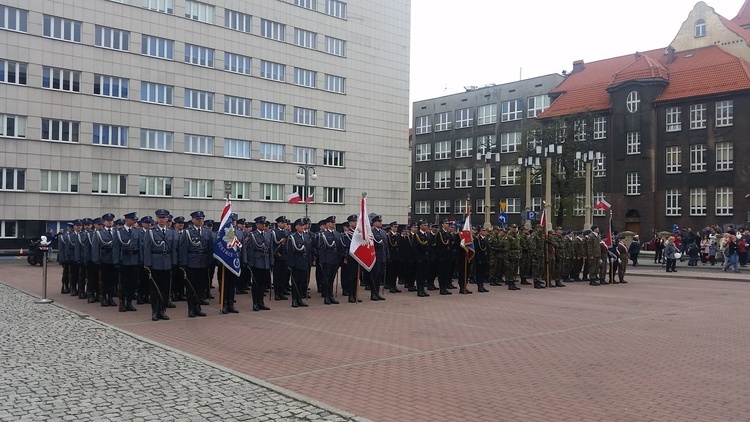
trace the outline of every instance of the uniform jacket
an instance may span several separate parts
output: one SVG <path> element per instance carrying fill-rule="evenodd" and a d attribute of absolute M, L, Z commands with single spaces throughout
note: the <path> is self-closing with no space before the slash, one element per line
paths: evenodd
<path fill-rule="evenodd" d="M 305 234 L 294 232 L 287 239 L 286 245 L 287 249 L 287 263 L 290 268 L 306 271 L 310 269 L 312 261 L 312 248 Z"/>
<path fill-rule="evenodd" d="M 165 233 L 158 226 L 144 232 L 144 238 L 142 244 L 143 264 L 155 270 L 171 270 L 173 266 L 178 265 L 178 249 L 179 235 L 175 230 L 166 228 Z"/>
<path fill-rule="evenodd" d="M 282 244 L 282 240 L 288 237 L 287 231 L 279 228 L 275 228 L 271 233 L 272 234 L 274 257 L 274 261 L 286 261 L 286 253 L 287 255 L 285 244 Z"/>
<path fill-rule="evenodd" d="M 390 257 L 392 261 L 402 261 L 403 257 L 400 248 L 401 248 L 403 237 L 397 232 L 393 230 L 387 233 L 387 238 Z"/>
<path fill-rule="evenodd" d="M 414 234 L 414 239 L 416 247 L 416 261 L 422 263 L 426 263 L 432 259 L 432 239 L 429 233 L 418 230 Z"/>
<path fill-rule="evenodd" d="M 600 239 L 598 235 L 594 232 L 591 232 L 586 239 L 585 248 L 586 256 L 590 258 L 602 258 L 601 250 L 599 245 Z"/>
<path fill-rule="evenodd" d="M 242 249 L 246 257 L 242 260 L 250 267 L 261 269 L 271 269 L 273 264 L 273 245 L 272 234 L 268 231 L 253 230 L 248 236 L 245 248 Z"/>
<path fill-rule="evenodd" d="M 83 245 L 84 239 L 86 235 L 82 232 L 77 232 L 73 231 L 75 232 L 70 233 L 69 238 L 70 241 L 68 245 L 67 256 L 69 262 L 80 264 L 84 264 L 84 254 Z"/>
<path fill-rule="evenodd" d="M 178 265 L 190 268 L 208 268 L 213 258 L 213 253 L 214 235 L 212 231 L 204 227 L 198 228 L 193 226 L 188 229 L 183 231 L 183 236 L 179 239 L 178 250 Z"/>
<path fill-rule="evenodd" d="M 324 229 L 318 235 L 317 239 L 318 263 L 336 265 L 340 263 L 340 254 L 338 248 L 340 233 L 334 230 Z"/>
<path fill-rule="evenodd" d="M 490 262 L 489 257 L 489 245 L 487 237 L 479 235 L 474 237 L 475 247 L 475 256 L 474 261 L 476 265 L 489 265 Z"/>
<path fill-rule="evenodd" d="M 110 232 L 105 228 L 95 232 L 93 237 L 92 248 L 92 261 L 97 264 L 113 264 L 113 249 L 116 229 L 112 228 Z"/>
<path fill-rule="evenodd" d="M 387 243 L 386 234 L 384 230 L 374 227 L 373 226 L 372 231 L 376 255 L 376 262 L 386 263 L 390 259 L 389 250 Z"/>
<path fill-rule="evenodd" d="M 84 263 L 89 263 L 93 262 L 92 257 L 93 240 L 95 235 L 95 230 L 82 231 L 83 235 L 82 237 L 83 243 L 83 259 Z"/>
<path fill-rule="evenodd" d="M 142 232 L 134 228 L 121 228 L 114 233 L 113 250 L 113 265 L 134 266 L 142 265 L 142 260 L 140 248 Z"/>
<path fill-rule="evenodd" d="M 60 233 L 58 237 L 59 245 L 57 261 L 61 263 L 68 263 L 68 249 L 70 240 L 67 232 L 64 233 Z"/>
<path fill-rule="evenodd" d="M 451 260 L 455 258 L 454 253 L 454 235 L 445 230 L 441 229 L 436 232 L 435 238 L 435 258 L 438 260 Z"/>

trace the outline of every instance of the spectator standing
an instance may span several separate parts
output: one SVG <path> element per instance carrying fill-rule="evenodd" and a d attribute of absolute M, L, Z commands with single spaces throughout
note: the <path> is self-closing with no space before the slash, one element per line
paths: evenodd
<path fill-rule="evenodd" d="M 641 249 L 641 245 L 639 241 L 639 236 L 635 235 L 630 245 L 628 250 L 633 267 L 638 265 L 638 256 Z"/>
<path fill-rule="evenodd" d="M 670 237 L 666 241 L 664 245 L 664 257 L 666 261 L 666 272 L 676 272 L 676 259 L 677 259 L 675 254 L 679 252 L 679 250 L 674 242 L 674 238 Z"/>
<path fill-rule="evenodd" d="M 748 247 L 747 236 L 744 234 L 740 234 L 737 241 L 739 265 L 742 267 L 746 266 L 748 259 Z"/>
<path fill-rule="evenodd" d="M 709 256 L 711 243 L 712 243 L 708 236 L 709 235 L 704 234 L 702 238 L 700 243 L 701 255 L 702 264 L 705 265 L 707 264 Z"/>
<path fill-rule="evenodd" d="M 711 241 L 711 245 L 709 247 L 708 260 L 711 264 L 713 267 L 716 263 L 717 246 L 715 241 Z"/>
<path fill-rule="evenodd" d="M 655 254 L 654 257 L 654 263 L 662 263 L 664 249 L 665 247 L 664 240 L 658 237 L 658 235 L 656 236 L 653 241 Z"/>
<path fill-rule="evenodd" d="M 723 267 L 723 271 L 727 271 L 730 266 L 734 266 L 734 272 L 739 274 L 738 259 L 738 251 L 737 240 L 735 235 L 729 235 L 729 239 L 725 245 L 724 250 L 725 263 Z"/>

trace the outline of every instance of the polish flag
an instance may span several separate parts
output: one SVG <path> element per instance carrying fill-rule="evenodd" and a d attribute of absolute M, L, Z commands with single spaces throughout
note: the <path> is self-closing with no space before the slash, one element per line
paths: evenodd
<path fill-rule="evenodd" d="M 460 233 L 460 237 L 461 239 L 460 244 L 466 253 L 466 260 L 471 261 L 475 255 L 475 251 L 471 229 L 471 223 L 470 219 L 471 215 L 469 207 L 468 200 L 467 201 L 467 210 L 466 219 L 463 225 L 463 227 Z"/>
<path fill-rule="evenodd" d="M 602 199 L 595 204 L 594 208 L 598 210 L 604 210 L 606 211 L 611 209 L 611 204 L 606 201 L 606 200 L 602 198 Z"/>
<path fill-rule="evenodd" d="M 375 263 L 376 257 L 372 231 L 369 222 L 369 218 L 366 207 L 366 193 L 363 193 L 361 200 L 361 206 L 360 213 L 350 246 L 349 253 L 365 270 L 371 271 Z"/>
<path fill-rule="evenodd" d="M 291 204 L 303 202 L 299 192 L 294 192 L 292 193 L 287 195 L 287 202 Z M 313 195 L 308 196 L 306 203 L 307 201 L 308 203 L 313 201 Z"/>
<path fill-rule="evenodd" d="M 543 209 L 542 212 L 540 220 L 540 225 L 542 225 L 545 229 L 546 230 L 546 213 L 545 215 L 546 210 Z"/>

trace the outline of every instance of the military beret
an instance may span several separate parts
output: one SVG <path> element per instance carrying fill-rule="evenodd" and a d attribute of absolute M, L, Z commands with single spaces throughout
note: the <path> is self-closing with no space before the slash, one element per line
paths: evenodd
<path fill-rule="evenodd" d="M 598 228 L 598 225 L 593 225 L 590 227 L 590 231 L 591 229 L 592 231 Z"/>
<path fill-rule="evenodd" d="M 592 230 L 587 229 L 583 231 L 584 236 L 585 235 L 588 235 L 592 233 Z"/>

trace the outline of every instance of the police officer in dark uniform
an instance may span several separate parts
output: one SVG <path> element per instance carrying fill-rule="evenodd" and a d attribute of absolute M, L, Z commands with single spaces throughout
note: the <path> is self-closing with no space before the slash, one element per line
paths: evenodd
<path fill-rule="evenodd" d="M 117 306 L 113 299 L 117 284 L 118 274 L 115 268 L 113 258 L 113 251 L 115 238 L 114 219 L 114 214 L 109 213 L 102 215 L 103 224 L 103 228 L 94 233 L 92 245 L 92 260 L 100 275 L 100 298 L 101 306 Z"/>
<path fill-rule="evenodd" d="M 400 247 L 402 262 L 402 274 L 404 281 L 404 286 L 408 292 L 415 292 L 417 289 L 415 284 L 416 280 L 416 257 L 417 251 L 414 233 L 417 229 L 417 223 L 412 223 L 402 231 L 400 238 Z"/>
<path fill-rule="evenodd" d="M 382 230 L 382 218 L 379 214 L 371 219 L 373 240 L 375 249 L 376 259 L 371 272 L 372 283 L 371 300 L 386 300 L 380 293 L 380 287 L 384 282 L 387 261 L 390 259 L 385 230 Z"/>
<path fill-rule="evenodd" d="M 152 321 L 167 320 L 166 309 L 169 299 L 171 274 L 172 268 L 178 265 L 178 234 L 167 226 L 169 211 L 160 209 L 155 212 L 157 219 L 156 226 L 144 232 L 144 238 L 142 244 L 143 264 L 150 271 Z"/>
<path fill-rule="evenodd" d="M 305 227 L 305 223 L 303 219 L 297 219 L 294 223 L 294 231 L 287 239 L 286 245 L 287 249 L 287 264 L 291 270 L 292 296 L 292 307 L 306 307 L 308 306 L 302 299 L 307 296 L 307 282 L 312 261 L 312 246 L 308 241 L 307 236 L 304 231 Z"/>
<path fill-rule="evenodd" d="M 388 244 L 390 260 L 386 264 L 386 270 L 385 287 L 389 289 L 389 293 L 401 293 L 402 291 L 398 289 L 397 280 L 400 279 L 403 283 L 402 266 L 403 255 L 401 250 L 403 237 L 398 232 L 399 224 L 395 221 L 390 223 L 390 229 L 387 233 Z"/>
<path fill-rule="evenodd" d="M 188 317 L 206 316 L 201 309 L 201 301 L 205 294 L 205 289 L 207 285 L 209 263 L 212 259 L 213 246 L 211 233 L 207 228 L 203 227 L 205 215 L 203 211 L 194 211 L 191 215 L 193 225 L 189 229 L 185 230 L 178 246 L 178 263 L 187 272 L 187 287 Z"/>
<path fill-rule="evenodd" d="M 65 231 L 60 233 L 58 236 L 58 253 L 57 260 L 63 268 L 61 280 L 62 285 L 61 290 L 61 294 L 70 294 L 71 290 L 70 264 L 68 255 L 70 243 L 70 233 L 74 227 L 73 222 L 67 222 Z"/>
<path fill-rule="evenodd" d="M 171 291 L 172 301 L 185 301 L 185 274 L 181 269 L 177 268 L 172 271 L 172 286 Z M 177 236 L 177 242 L 178 248 L 184 234 L 184 226 L 185 220 L 183 216 L 178 216 L 173 219 L 172 229 L 174 230 Z"/>
<path fill-rule="evenodd" d="M 220 286 L 223 292 L 222 314 L 234 313 L 238 313 L 238 310 L 234 307 L 235 300 L 235 296 L 240 277 L 232 272 L 222 268 L 220 272 L 222 278 Z M 238 223 L 238 215 L 235 213 L 231 213 L 230 217 L 233 235 L 240 245 L 244 245 L 244 238 L 245 234 Z M 240 256 L 242 255 L 242 250 L 239 250 Z M 240 275 L 243 273 L 240 270 Z"/>
<path fill-rule="evenodd" d="M 82 232 L 82 221 L 78 219 L 74 221 L 74 231 L 69 235 L 70 242 L 68 248 L 68 258 L 71 268 L 71 296 L 77 296 L 81 299 L 86 299 L 85 289 L 84 260 L 83 240 L 85 236 Z"/>
<path fill-rule="evenodd" d="M 208 276 L 205 282 L 204 292 L 205 292 L 204 298 L 201 302 L 202 305 L 208 305 L 208 299 L 215 299 L 210 290 L 214 288 L 213 284 L 214 274 L 216 273 L 217 265 L 217 260 L 212 257 L 209 261 Z M 204 227 L 208 232 L 211 238 L 211 257 L 213 254 L 213 246 L 216 242 L 216 232 L 213 231 L 214 221 L 207 218 L 204 222 Z"/>
<path fill-rule="evenodd" d="M 119 312 L 135 311 L 132 302 L 136 293 L 137 273 L 142 266 L 142 259 L 140 254 L 141 232 L 136 229 L 137 219 L 136 212 L 125 214 L 125 223 L 124 227 L 114 233 L 113 248 L 113 263 L 115 268 L 119 268 L 120 273 L 119 304 Z"/>
<path fill-rule="evenodd" d="M 273 266 L 273 283 L 275 300 L 287 300 L 286 292 L 289 281 L 289 268 L 287 264 L 287 260 L 286 243 L 288 235 L 287 225 L 288 221 L 285 216 L 280 216 L 276 218 L 276 227 L 271 232 L 273 244 L 274 263 Z"/>
<path fill-rule="evenodd" d="M 334 296 L 334 282 L 338 271 L 340 260 L 340 255 L 338 247 L 339 241 L 339 234 L 335 229 L 335 216 L 330 216 L 323 220 L 325 224 L 323 229 L 318 233 L 317 240 L 318 262 L 323 277 L 320 281 L 321 291 L 326 305 L 335 304 L 339 303 Z"/>
<path fill-rule="evenodd" d="M 437 232 L 435 236 L 435 256 L 437 267 L 437 274 L 439 286 L 439 291 L 441 295 L 448 295 L 453 294 L 447 289 L 451 282 L 453 273 L 452 263 L 455 259 L 454 252 L 454 236 L 448 230 L 450 220 L 444 219 L 440 221 L 441 227 Z"/>
<path fill-rule="evenodd" d="M 271 269 L 273 265 L 273 246 L 272 235 L 267 229 L 268 222 L 265 216 L 260 216 L 254 219 L 255 225 L 255 230 L 250 233 L 246 248 L 244 249 L 245 255 L 244 261 L 250 270 L 252 281 L 251 291 L 253 302 L 253 311 L 270 310 L 264 303 L 264 296 L 266 289 L 270 287 L 271 277 Z"/>
<path fill-rule="evenodd" d="M 356 228 L 358 217 L 357 215 L 350 215 L 347 219 L 347 224 L 344 228 L 343 234 L 339 236 L 339 253 L 342 263 L 341 277 L 342 283 L 342 293 L 348 296 L 348 303 L 362 302 L 357 297 L 357 277 L 360 265 L 349 253 L 353 235 Z"/>
<path fill-rule="evenodd" d="M 414 233 L 414 238 L 416 246 L 416 275 L 417 293 L 418 297 L 425 297 L 429 296 L 425 289 L 430 272 L 430 267 L 433 267 L 432 248 L 432 239 L 428 231 L 428 223 L 422 219 L 418 224 L 418 229 Z"/>
<path fill-rule="evenodd" d="M 99 301 L 99 282 L 98 271 L 92 260 L 92 246 L 94 234 L 93 225 L 93 220 L 90 218 L 85 218 L 82 220 L 83 224 L 83 258 L 85 271 L 86 289 L 86 294 L 88 303 L 94 303 Z"/>

